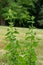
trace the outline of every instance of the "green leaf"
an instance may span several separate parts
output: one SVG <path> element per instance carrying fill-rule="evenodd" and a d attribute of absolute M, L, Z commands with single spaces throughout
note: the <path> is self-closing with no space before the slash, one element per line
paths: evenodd
<path fill-rule="evenodd" d="M 35 42 L 34 40 L 33 45 L 35 47 L 39 46 L 38 45 L 38 42 Z"/>
<path fill-rule="evenodd" d="M 8 33 L 7 32 L 5 36 L 6 36 L 10 34 L 10 30 Z"/>

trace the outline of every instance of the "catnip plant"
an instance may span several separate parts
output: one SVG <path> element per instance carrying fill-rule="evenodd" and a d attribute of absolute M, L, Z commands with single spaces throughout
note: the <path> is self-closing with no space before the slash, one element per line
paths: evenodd
<path fill-rule="evenodd" d="M 19 33 L 15 27 L 14 26 L 13 19 L 15 19 L 14 15 L 14 11 L 10 9 L 8 11 L 3 14 L 4 15 L 6 16 L 2 16 L 6 19 L 4 20 L 10 20 L 8 29 L 7 30 L 7 34 L 6 32 L 5 38 L 7 42 L 7 44 L 5 48 L 7 52 L 5 55 L 7 58 L 7 62 L 5 62 L 9 65 L 13 65 L 17 64 L 18 61 L 17 58 L 19 55 L 17 49 L 19 46 L 17 38 L 16 40 L 16 35 Z"/>
<path fill-rule="evenodd" d="M 9 52 L 5 55 L 8 57 L 7 61 L 8 65 L 13 65 L 17 64 L 17 57 L 19 56 L 17 50 L 18 46 L 16 46 L 20 44 L 18 44 L 18 40 L 16 40 L 16 34 L 18 34 L 17 30 L 15 30 L 17 29 L 12 27 L 13 25 L 13 23 L 10 23 L 10 25 L 8 29 L 8 32 L 6 34 L 6 39 L 8 42 L 6 48 L 5 49 Z"/>
<path fill-rule="evenodd" d="M 28 55 L 28 62 L 27 60 L 28 65 L 36 65 L 37 57 L 36 50 L 35 52 L 35 47 L 37 47 L 38 43 L 38 38 L 36 37 L 36 33 L 34 29 L 32 28 L 34 27 L 30 27 L 28 32 L 26 33 L 26 37 L 25 38 L 27 47 Z M 32 24 L 32 26 L 33 26 L 33 25 Z"/>

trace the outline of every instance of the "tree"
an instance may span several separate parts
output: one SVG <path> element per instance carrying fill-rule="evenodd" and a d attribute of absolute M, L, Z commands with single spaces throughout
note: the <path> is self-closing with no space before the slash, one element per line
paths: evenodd
<path fill-rule="evenodd" d="M 43 1 L 41 0 L 35 0 L 37 1 L 33 0 L 33 7 L 32 5 L 29 9 L 30 14 L 34 16 L 35 17 L 34 22 L 35 20 L 35 26 L 43 26 Z"/>
<path fill-rule="evenodd" d="M 30 4 L 25 4 L 29 2 L 29 0 L 28 1 L 24 0 L 23 0 L 22 6 L 26 7 L 29 12 L 30 17 L 31 16 L 34 16 L 35 17 L 34 22 L 35 20 L 35 24 L 33 24 L 37 27 L 38 26 L 43 26 L 43 1 L 41 0 L 30 0 Z"/>
<path fill-rule="evenodd" d="M 19 25 L 18 26 L 20 25 L 21 26 L 21 24 L 23 24 L 23 26 L 25 26 L 25 24 L 24 24 L 26 22 L 27 24 L 33 21 L 29 21 L 33 19 L 31 17 L 34 17 L 29 15 L 30 14 L 27 8 L 23 6 L 23 2 L 24 2 L 24 4 L 26 4 L 27 5 L 28 3 L 33 3 L 29 0 L 29 1 L 27 1 L 26 0 L 22 2 L 22 0 L 19 0 L 17 1 L 15 0 L 15 1 L 14 0 L 7 0 L 3 2 L 3 1 L 1 1 L 2 4 L 1 5 L 2 5 L 1 12 L 2 13 L 2 17 L 5 18 L 6 16 L 9 16 L 7 14 L 10 8 L 14 13 L 13 13 L 15 18 L 13 18 L 13 21 L 15 21 L 16 22 L 16 25 L 18 22 L 16 22 L 17 20 L 19 21 Z M 3 6 L 3 5 L 6 5 L 6 6 Z M 6 3 L 8 4 L 6 5 Z M 30 4 L 28 5 L 29 6 Z M 23 23 L 23 22 L 25 22 Z M 16 21 L 15 20 L 16 20 Z M 27 25 L 26 26 L 27 26 Z"/>

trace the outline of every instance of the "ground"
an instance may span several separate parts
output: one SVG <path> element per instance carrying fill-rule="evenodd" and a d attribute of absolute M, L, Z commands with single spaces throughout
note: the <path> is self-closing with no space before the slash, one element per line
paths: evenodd
<path fill-rule="evenodd" d="M 40 40 L 40 41 L 36 49 L 36 52 L 38 56 L 38 58 L 37 62 L 38 60 L 37 65 L 43 65 L 43 29 L 33 29 L 36 31 L 37 35 L 38 38 L 39 36 Z M 0 59 L 2 55 L 5 51 L 4 49 L 7 43 L 5 40 L 5 35 L 7 31 L 7 28 L 9 27 L 4 26 L 0 26 Z M 19 39 L 24 41 L 25 35 L 25 34 L 28 30 L 28 28 L 18 28 L 17 26 L 17 31 L 18 29 L 19 33 L 17 36 L 18 41 Z M 2 65 L 3 65 L 3 64 L 2 63 Z"/>

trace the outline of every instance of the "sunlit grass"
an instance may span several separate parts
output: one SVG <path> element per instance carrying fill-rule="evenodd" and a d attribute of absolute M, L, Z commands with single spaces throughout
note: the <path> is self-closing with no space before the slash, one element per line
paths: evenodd
<path fill-rule="evenodd" d="M 38 63 L 39 61 L 38 65 L 42 65 L 41 64 L 43 65 L 43 29 L 33 29 L 36 31 L 37 35 L 37 37 L 39 37 L 41 39 L 37 48 L 36 47 L 36 51 L 38 56 Z M 0 26 L 0 50 L 3 49 L 4 49 L 4 48 L 7 43 L 5 40 L 5 35 L 7 31 L 7 28 L 9 27 L 4 26 Z M 20 28 L 16 27 L 19 33 L 17 36 L 17 39 L 21 41 L 23 40 L 24 42 L 25 34 L 28 30 L 28 28 Z M 1 56 L 0 55 L 0 57 L 1 57 Z"/>

